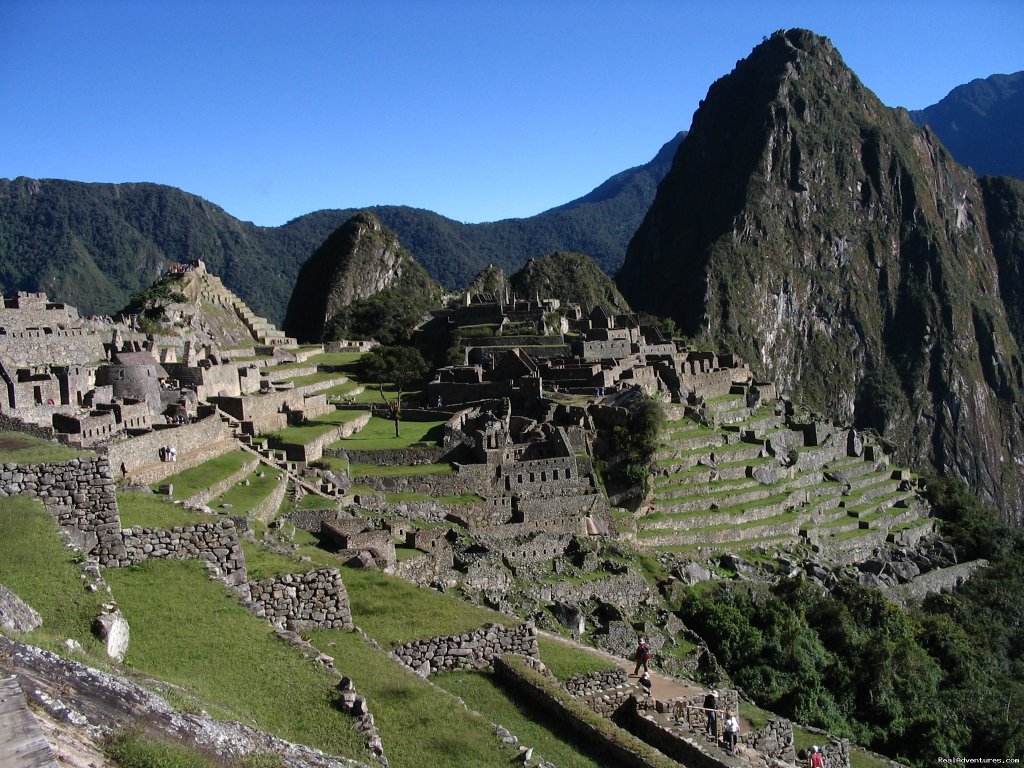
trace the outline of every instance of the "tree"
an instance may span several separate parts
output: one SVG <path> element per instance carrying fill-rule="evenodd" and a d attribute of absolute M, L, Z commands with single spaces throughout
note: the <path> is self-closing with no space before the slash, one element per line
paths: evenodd
<path fill-rule="evenodd" d="M 377 385 L 382 399 L 387 407 L 395 425 L 395 436 L 400 437 L 401 395 L 408 386 L 423 379 L 431 369 L 417 349 L 404 346 L 378 346 L 360 358 L 359 365 L 360 376 L 363 380 Z M 396 393 L 393 401 L 389 401 L 384 392 L 385 384 L 393 384 Z"/>

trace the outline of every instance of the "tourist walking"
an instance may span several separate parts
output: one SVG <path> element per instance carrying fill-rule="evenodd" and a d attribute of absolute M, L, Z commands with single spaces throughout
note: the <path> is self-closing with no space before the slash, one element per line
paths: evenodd
<path fill-rule="evenodd" d="M 725 730 L 726 740 L 730 753 L 735 753 L 735 750 L 739 734 L 739 723 L 737 715 L 734 711 L 730 710 L 726 712 L 726 718 L 724 728 Z"/>
<path fill-rule="evenodd" d="M 824 768 L 824 760 L 823 755 L 819 746 L 815 745 L 812 748 L 809 760 L 809 764 L 810 768 Z"/>
<path fill-rule="evenodd" d="M 650 646 L 645 639 L 641 638 L 635 652 L 635 658 L 636 664 L 633 675 L 639 675 L 641 666 L 646 673 L 648 670 L 648 663 L 652 656 L 652 651 Z"/>
<path fill-rule="evenodd" d="M 712 690 L 706 696 L 703 704 L 707 718 L 707 723 L 706 727 L 707 733 L 717 740 L 717 723 L 718 693 L 716 690 Z"/>

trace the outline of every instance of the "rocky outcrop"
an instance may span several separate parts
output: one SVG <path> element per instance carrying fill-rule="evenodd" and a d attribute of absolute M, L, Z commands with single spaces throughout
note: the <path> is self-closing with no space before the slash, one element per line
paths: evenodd
<path fill-rule="evenodd" d="M 0 584 L 0 627 L 5 631 L 13 633 L 24 633 L 29 632 L 42 624 L 42 618 L 33 608 L 22 600 L 11 590 Z"/>
<path fill-rule="evenodd" d="M 0 670 L 5 674 L 14 674 L 31 704 L 54 718 L 94 738 L 101 738 L 131 728 L 162 734 L 215 753 L 227 762 L 254 755 L 271 753 L 279 757 L 282 765 L 291 768 L 356 768 L 368 764 L 341 757 L 331 756 L 307 747 L 282 740 L 257 729 L 237 722 L 214 720 L 204 713 L 181 713 L 170 706 L 165 699 L 126 679 L 57 656 L 53 653 L 19 643 L 0 635 Z"/>
<path fill-rule="evenodd" d="M 828 40 L 801 29 L 774 34 L 709 90 L 645 220 L 632 241 L 617 282 L 633 306 L 674 318 L 684 333 L 739 353 L 786 394 L 835 419 L 878 429 L 900 447 L 896 459 L 960 475 L 987 501 L 1016 518 L 1023 500 L 1021 474 L 1014 461 L 1024 442 L 1020 401 L 1024 367 L 1000 297 L 1000 265 L 994 255 L 985 198 L 974 174 L 957 164 L 932 133 L 913 124 L 905 111 L 888 109 L 860 83 Z"/>
<path fill-rule="evenodd" d="M 322 340 L 331 320 L 344 309 L 398 285 L 412 288 L 416 283 L 428 289 L 432 282 L 425 272 L 399 243 L 397 235 L 382 227 L 376 216 L 369 212 L 362 212 L 355 215 L 333 233 L 300 269 L 284 321 L 284 329 L 290 335 L 304 341 Z"/>

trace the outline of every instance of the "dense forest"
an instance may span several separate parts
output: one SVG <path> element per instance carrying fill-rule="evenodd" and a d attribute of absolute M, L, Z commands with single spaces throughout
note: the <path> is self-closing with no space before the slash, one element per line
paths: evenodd
<path fill-rule="evenodd" d="M 961 755 L 1007 757 L 1024 755 L 1024 562 L 1024 532 L 1001 521 L 996 512 L 981 505 L 957 480 L 932 480 L 928 493 L 947 540 L 954 545 L 961 561 L 982 558 L 991 561 L 956 592 L 935 594 L 905 611 L 889 601 L 884 593 L 848 579 L 830 592 L 805 580 L 784 580 L 771 587 L 739 581 L 719 582 L 709 590 L 690 589 L 680 606 L 680 617 L 703 637 L 734 682 L 764 708 L 847 737 L 914 766 L 934 766 L 939 758 Z"/>

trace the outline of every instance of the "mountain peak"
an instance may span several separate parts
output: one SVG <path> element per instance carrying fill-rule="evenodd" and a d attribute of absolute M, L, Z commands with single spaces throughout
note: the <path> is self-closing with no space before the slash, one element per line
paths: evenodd
<path fill-rule="evenodd" d="M 987 225 L 985 202 L 975 176 L 957 164 L 931 134 L 912 124 L 906 111 L 887 109 L 853 74 L 829 40 L 804 30 L 777 31 L 710 88 L 647 216 L 631 242 L 617 281 L 633 307 L 674 318 L 683 333 L 741 354 L 785 391 L 832 418 L 878 429 L 908 448 L 901 458 L 962 475 L 989 500 L 1006 509 L 1020 507 L 1017 481 L 995 480 L 1013 444 L 1021 440 L 1021 423 L 1013 407 L 1021 359 L 1003 310 L 988 299 L 1000 293 Z"/>

